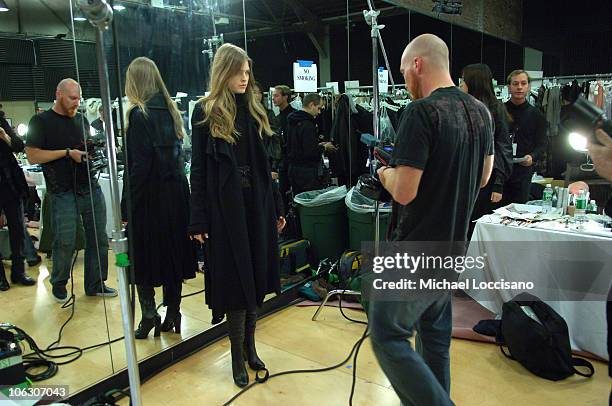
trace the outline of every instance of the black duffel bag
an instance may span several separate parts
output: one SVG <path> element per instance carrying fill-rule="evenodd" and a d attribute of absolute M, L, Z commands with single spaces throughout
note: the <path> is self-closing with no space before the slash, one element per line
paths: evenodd
<path fill-rule="evenodd" d="M 586 377 L 591 377 L 594 373 L 593 365 L 584 359 L 572 357 L 567 323 L 555 310 L 535 296 L 528 293 L 521 293 L 508 302 L 504 303 L 501 324 L 502 337 L 499 342 L 502 353 L 508 357 L 517 361 L 532 373 L 543 378 L 555 381 L 561 380 L 576 374 Z M 585 367 L 589 369 L 588 374 L 580 371 L 574 367 Z M 503 348 L 508 346 L 509 354 Z"/>

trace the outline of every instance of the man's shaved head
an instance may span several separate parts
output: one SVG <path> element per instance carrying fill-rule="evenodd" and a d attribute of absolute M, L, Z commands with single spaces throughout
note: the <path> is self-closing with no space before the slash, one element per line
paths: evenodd
<path fill-rule="evenodd" d="M 424 34 L 417 37 L 408 44 L 402 56 L 402 61 L 405 58 L 409 60 L 418 57 L 422 58 L 427 61 L 427 65 L 432 69 L 449 69 L 449 51 L 447 46 L 444 41 L 435 35 L 431 34 Z"/>
<path fill-rule="evenodd" d="M 79 89 L 80 92 L 80 86 L 78 82 L 71 78 L 67 78 L 60 81 L 57 86 L 57 91 L 64 92 L 66 92 L 75 88 Z"/>
<path fill-rule="evenodd" d="M 70 117 L 74 117 L 77 113 L 81 97 L 81 89 L 79 83 L 69 77 L 65 79 L 61 80 L 57 86 L 56 93 L 56 102 L 54 106 L 54 110 L 63 115 Z"/>
<path fill-rule="evenodd" d="M 402 56 L 400 70 L 405 80 L 407 89 L 410 93 L 413 99 L 419 99 L 430 94 L 430 85 L 438 85 L 444 83 L 445 85 L 452 84 L 449 71 L 449 51 L 447 46 L 442 39 L 432 34 L 424 34 L 417 37 L 408 44 L 405 49 Z"/>

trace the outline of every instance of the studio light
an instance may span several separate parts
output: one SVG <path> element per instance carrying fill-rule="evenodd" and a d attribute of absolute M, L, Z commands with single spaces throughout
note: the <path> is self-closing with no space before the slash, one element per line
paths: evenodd
<path fill-rule="evenodd" d="M 568 137 L 568 140 L 571 147 L 575 150 L 581 152 L 586 152 L 587 150 L 587 138 L 583 135 L 579 133 L 575 132 L 571 132 Z"/>
<path fill-rule="evenodd" d="M 127 8 L 123 5 L 119 4 L 115 4 L 114 6 L 113 4 L 113 8 L 114 10 L 119 12 L 124 10 Z"/>
<path fill-rule="evenodd" d="M 8 12 L 9 10 L 8 6 L 4 0 L 0 0 L 0 12 Z"/>
<path fill-rule="evenodd" d="M 27 134 L 28 130 L 28 126 L 25 124 L 22 123 L 17 126 L 17 132 L 20 137 L 24 137 Z"/>
<path fill-rule="evenodd" d="M 83 15 L 80 10 L 76 10 L 73 17 L 73 20 L 78 22 L 82 22 L 87 21 L 87 20 Z"/>

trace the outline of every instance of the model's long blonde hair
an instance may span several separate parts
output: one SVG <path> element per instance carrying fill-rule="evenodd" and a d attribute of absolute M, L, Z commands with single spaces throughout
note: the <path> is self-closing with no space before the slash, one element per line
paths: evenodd
<path fill-rule="evenodd" d="M 204 115 L 203 123 L 208 125 L 213 137 L 222 139 L 231 144 L 236 143 L 236 136 L 240 136 L 235 127 L 236 107 L 235 98 L 229 87 L 229 81 L 240 72 L 245 61 L 248 61 L 250 72 L 245 96 L 250 114 L 258 124 L 258 131 L 260 136 L 273 134 L 263 105 L 255 99 L 253 88 L 255 80 L 252 70 L 252 61 L 243 49 L 231 44 L 224 44 L 218 50 L 215 55 L 210 74 L 209 95 L 200 99 Z"/>
<path fill-rule="evenodd" d="M 155 63 L 151 59 L 144 57 L 138 57 L 132 61 L 128 67 L 126 74 L 125 93 L 130 103 L 127 113 L 128 121 L 131 110 L 138 106 L 144 114 L 148 114 L 146 106 L 147 102 L 158 93 L 162 93 L 169 111 L 173 119 L 175 132 L 177 138 L 182 139 L 184 135 L 183 122 L 179 111 L 175 103 L 171 98 L 159 71 Z"/>

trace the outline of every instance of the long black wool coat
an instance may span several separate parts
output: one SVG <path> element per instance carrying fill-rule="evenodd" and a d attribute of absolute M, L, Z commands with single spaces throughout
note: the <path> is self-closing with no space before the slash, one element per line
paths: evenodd
<path fill-rule="evenodd" d="M 135 280 L 137 284 L 151 286 L 174 285 L 179 284 L 185 279 L 194 278 L 197 270 L 196 246 L 189 238 L 188 230 L 189 222 L 189 187 L 185 173 L 183 153 L 180 140 L 176 137 L 173 120 L 162 96 L 158 94 L 147 103 L 147 115 L 137 107 L 130 111 L 127 135 L 128 169 L 131 203 L 131 222 L 129 230 L 134 250 L 131 254 L 134 264 Z M 126 188 L 124 188 L 122 206 L 124 210 L 123 220 L 127 220 L 127 203 Z"/>
<path fill-rule="evenodd" d="M 205 245 L 206 258 L 205 273 L 206 300 L 213 313 L 213 323 L 221 322 L 226 311 L 248 309 L 254 309 L 262 304 L 266 294 L 280 291 L 278 246 L 276 225 L 279 211 L 274 194 L 268 160 L 263 143 L 258 134 L 255 120 L 249 115 L 246 123 L 251 141 L 249 155 L 251 170 L 252 200 L 245 203 L 234 147 L 226 141 L 212 137 L 208 124 L 200 124 L 204 117 L 199 103 L 193 111 L 192 121 L 191 210 L 190 233 L 195 234 L 209 233 L 209 238 Z"/>

